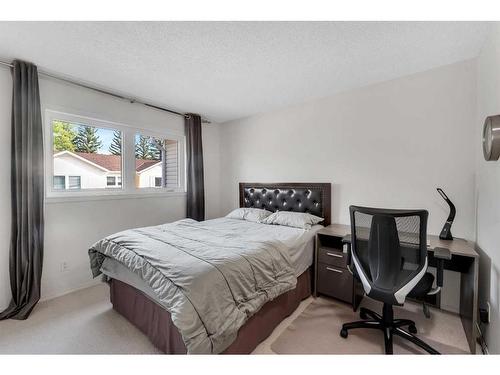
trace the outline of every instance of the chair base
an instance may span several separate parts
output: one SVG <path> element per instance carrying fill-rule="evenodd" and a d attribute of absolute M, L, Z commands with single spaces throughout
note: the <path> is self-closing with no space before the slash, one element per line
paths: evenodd
<path fill-rule="evenodd" d="M 361 307 L 360 312 L 360 317 L 365 320 L 343 324 L 340 334 L 343 338 L 348 338 L 348 332 L 350 329 L 365 328 L 382 330 L 384 334 L 385 348 L 385 354 L 393 354 L 393 335 L 399 336 L 413 343 L 430 354 L 440 354 L 439 352 L 414 335 L 417 331 L 414 321 L 406 319 L 394 319 L 393 314 L 393 306 L 389 304 L 384 303 L 382 316 L 371 310 Z M 409 332 L 401 328 L 408 326 Z"/>

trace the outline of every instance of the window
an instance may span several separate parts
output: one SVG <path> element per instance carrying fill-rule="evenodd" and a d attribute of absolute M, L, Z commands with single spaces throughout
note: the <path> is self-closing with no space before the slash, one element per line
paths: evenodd
<path fill-rule="evenodd" d="M 135 128 L 124 125 L 66 113 L 47 110 L 45 118 L 46 150 L 47 180 L 46 193 L 48 198 L 58 198 L 83 196 L 131 194 L 152 194 L 178 192 L 184 192 L 185 179 L 184 160 L 185 137 L 180 134 L 165 132 L 157 132 Z M 135 158 L 135 165 L 129 162 L 133 154 Z M 127 168 L 123 167 L 125 159 Z"/>
<path fill-rule="evenodd" d="M 52 160 L 54 180 L 54 190 L 90 190 L 103 189 L 109 186 L 109 175 L 121 176 L 122 168 L 122 135 L 120 130 L 94 126 L 89 122 L 69 121 L 59 118 L 55 118 L 51 120 L 52 142 Z M 68 180 L 68 186 L 63 187 L 64 182 Z"/>
<path fill-rule="evenodd" d="M 135 137 L 136 175 L 136 186 L 139 188 L 154 188 L 163 187 L 169 189 L 175 189 L 179 187 L 179 144 L 178 140 L 148 136 L 138 133 Z"/>
<path fill-rule="evenodd" d="M 108 176 L 107 179 L 107 185 L 108 187 L 112 187 L 116 186 L 116 177 L 114 176 Z"/>
<path fill-rule="evenodd" d="M 65 176 L 54 176 L 53 179 L 53 186 L 54 190 L 63 190 L 66 188 L 65 183 Z"/>
<path fill-rule="evenodd" d="M 81 187 L 81 176 L 69 176 L 68 183 L 69 181 L 69 189 L 80 189 Z"/>
<path fill-rule="evenodd" d="M 116 176 L 108 176 L 106 182 L 106 186 L 109 188 L 119 188 L 123 185 L 122 184 L 121 176 Z"/>

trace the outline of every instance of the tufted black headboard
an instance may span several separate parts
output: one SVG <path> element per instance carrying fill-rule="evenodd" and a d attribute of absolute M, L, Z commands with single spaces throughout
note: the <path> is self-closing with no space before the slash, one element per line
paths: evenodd
<path fill-rule="evenodd" d="M 323 226 L 331 225 L 331 183 L 239 183 L 240 199 L 240 207 L 248 207 L 263 208 L 272 212 L 279 210 L 284 211 L 307 212 L 324 218 Z"/>

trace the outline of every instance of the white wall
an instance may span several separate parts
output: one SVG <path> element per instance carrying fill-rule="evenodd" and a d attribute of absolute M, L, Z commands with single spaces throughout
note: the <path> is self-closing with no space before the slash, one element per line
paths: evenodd
<path fill-rule="evenodd" d="M 482 127 L 486 116 L 500 114 L 500 26 L 496 22 L 477 61 L 477 117 L 475 121 L 475 130 L 474 139 L 476 147 L 477 187 L 477 233 L 476 242 L 480 252 L 479 302 L 483 307 L 488 300 L 491 304 L 491 323 L 486 327 L 486 340 L 491 353 L 500 354 L 500 161 L 490 162 L 485 161 L 482 154 Z"/>
<path fill-rule="evenodd" d="M 185 217 L 185 196 L 181 194 L 168 197 L 144 197 L 133 199 L 114 199 L 57 203 L 47 203 L 45 209 L 46 230 L 45 235 L 45 250 L 42 283 L 42 298 L 49 298 L 99 281 L 92 280 L 89 268 L 87 250 L 91 244 L 106 235 L 123 229 L 165 223 Z M 40 78 L 42 110 L 49 109 L 68 111 L 155 131 L 166 129 L 183 132 L 183 118 L 160 111 L 133 104 L 85 89 L 48 79 Z M 10 226 L 10 123 L 12 86 L 10 72 L 6 69 L 0 68 L 0 194 L 1 198 L 0 203 L 0 309 L 6 307 L 10 299 L 10 287 L 8 273 L 8 262 Z M 206 157 L 205 163 L 207 174 L 211 171 L 218 173 L 218 153 L 217 124 L 204 125 L 204 146 Z M 218 189 L 214 186 L 217 180 L 209 177 L 206 183 L 206 201 L 218 201 Z M 207 216 L 215 215 L 219 209 L 209 204 L 207 208 Z M 69 269 L 65 272 L 61 272 L 61 262 L 67 262 Z M 215 200 L 210 198 L 216 194 Z"/>
<path fill-rule="evenodd" d="M 452 230 L 453 235 L 473 240 L 475 219 L 474 200 L 474 131 L 476 83 L 475 61 L 466 61 L 425 72 L 339 94 L 335 96 L 269 113 L 221 124 L 221 215 L 238 206 L 238 182 L 331 182 L 333 186 L 332 205 L 332 222 L 349 224 L 348 206 L 352 204 L 400 208 L 426 208 L 429 212 L 428 233 L 439 234 L 450 210 L 436 191 L 441 186 L 457 207 L 457 215 Z M 459 273 L 446 271 L 442 307 L 450 311 L 459 312 Z"/>
<path fill-rule="evenodd" d="M 362 88 L 320 100 L 261 115 L 221 124 L 221 196 L 222 214 L 238 206 L 238 181 L 257 182 L 331 182 L 333 186 L 332 222 L 349 224 L 348 205 L 353 204 L 392 207 L 426 208 L 430 211 L 429 233 L 439 233 L 448 215 L 448 208 L 435 189 L 441 186 L 457 206 L 457 216 L 452 231 L 454 235 L 474 239 L 474 156 L 475 82 L 475 61 L 466 61 L 391 81 Z"/>

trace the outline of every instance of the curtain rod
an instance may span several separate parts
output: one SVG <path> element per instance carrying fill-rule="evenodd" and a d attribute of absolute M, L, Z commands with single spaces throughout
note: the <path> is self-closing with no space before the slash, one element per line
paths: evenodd
<path fill-rule="evenodd" d="M 99 88 L 91 86 L 85 83 L 80 82 L 76 80 L 63 77 L 40 70 L 37 72 L 41 75 L 65 82 L 101 93 L 108 95 L 134 103 L 141 104 L 145 106 L 163 111 L 180 116 L 184 117 L 188 117 L 189 115 L 172 110 L 145 102 L 131 97 L 128 97 Z M 8 67 L 13 68 L 13 64 L 5 62 L 0 60 L 0 64 Z M 202 118 L 202 123 L 210 124 L 211 122 L 209 120 Z"/>

